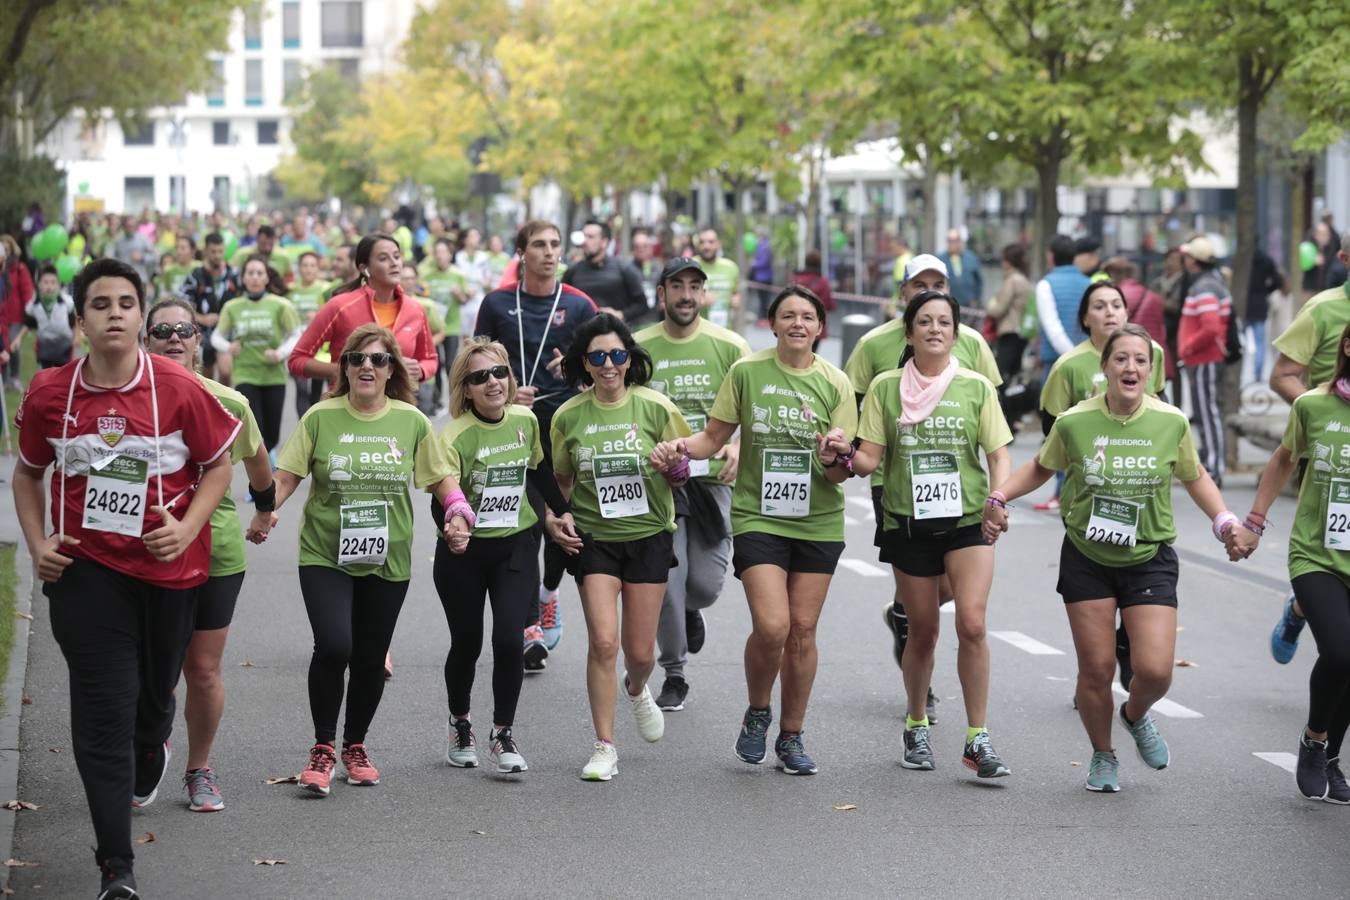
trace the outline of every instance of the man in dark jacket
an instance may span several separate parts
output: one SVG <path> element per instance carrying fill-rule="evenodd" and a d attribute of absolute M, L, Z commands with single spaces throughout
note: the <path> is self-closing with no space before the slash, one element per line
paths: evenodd
<path fill-rule="evenodd" d="M 649 308 L 641 274 L 626 260 L 609 254 L 611 231 L 608 225 L 597 219 L 590 219 L 582 226 L 584 259 L 568 268 L 562 277 L 563 283 L 576 288 L 591 298 L 601 311 L 613 314 L 624 321 L 632 328 L 648 316 Z"/>

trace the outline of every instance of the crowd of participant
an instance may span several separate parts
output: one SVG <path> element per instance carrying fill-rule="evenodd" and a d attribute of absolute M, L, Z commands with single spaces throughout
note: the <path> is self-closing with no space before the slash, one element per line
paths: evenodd
<path fill-rule="evenodd" d="M 712 229 L 697 233 L 697 255 L 671 256 L 658 271 L 610 255 L 608 225 L 586 222 L 580 257 L 564 270 L 564 232 L 549 221 L 526 222 L 507 261 L 471 230 L 459 242 L 430 230 L 417 266 L 400 236 L 382 231 L 330 246 L 298 215 L 281 242 L 304 250 L 279 256 L 263 224 L 253 245 L 230 252 L 230 235 L 208 231 L 196 260 L 194 235 L 182 229 L 158 285 L 131 259 L 95 257 L 76 272 L 66 301 L 57 271 L 38 270 L 38 371 L 15 416 L 21 454 L 13 475 L 16 507 L 70 672 L 72 744 L 93 819 L 104 897 L 135 897 L 129 809 L 153 803 L 169 772 L 176 682 L 185 675 L 188 748 L 183 782 L 191 811 L 221 811 L 226 800 L 209 755 L 224 704 L 220 662 L 247 565 L 244 540 L 263 545 L 277 527 L 299 532 L 298 584 L 314 636 L 307 683 L 314 734 L 297 781 L 302 791 L 326 797 L 339 767 L 349 785 L 381 782 L 367 739 L 393 664 L 388 650 L 412 576 L 415 490 L 429 492 L 437 539 L 432 575 L 448 628 L 446 762 L 459 768 L 480 765 L 471 698 L 490 603 L 493 659 L 488 759 L 503 774 L 529 770 L 514 719 L 525 673 L 543 671 L 563 632 L 557 591 L 566 572 L 576 578 L 587 635 L 586 687 L 595 734 L 580 777 L 607 782 L 620 771 L 613 718 L 621 686 L 642 739 L 655 742 L 691 695 L 690 660 L 706 643 L 704 611 L 719 598 L 728 569 L 743 585 L 752 619 L 743 654 L 747 704 L 734 739 L 735 756 L 752 765 L 769 759 L 775 683 L 780 697 L 773 757 L 792 776 L 818 772 L 804 735 L 818 659 L 816 630 L 844 544 L 844 482 L 870 476 L 879 559 L 894 570 L 895 590 L 882 612 L 907 694 L 901 765 L 920 772 L 940 766 L 932 679 L 942 603 L 954 603 L 965 724 L 960 761 L 982 779 L 1014 773 L 991 740 L 986 612 L 1011 503 L 1059 474 L 1058 507 L 1064 526 L 1058 581 L 1080 666 L 1074 699 L 1093 752 L 1085 787 L 1106 794 L 1122 789 L 1112 727 L 1117 716 L 1146 767 L 1167 768 L 1171 752 L 1150 711 L 1171 686 L 1178 598 L 1171 479 L 1179 478 L 1234 562 L 1256 550 L 1271 502 L 1301 461 L 1306 464 L 1288 554 L 1293 593 L 1272 637 L 1272 653 L 1287 663 L 1306 621 L 1319 644 L 1295 781 L 1303 797 L 1350 804 L 1338 757 L 1350 715 L 1350 429 L 1350 292 L 1341 286 L 1313 298 L 1277 345 L 1276 386 L 1293 403 L 1288 428 L 1245 519 L 1225 508 L 1221 464 L 1166 395 L 1164 348 L 1136 322 L 1125 285 L 1057 270 L 1070 243 L 1052 242 L 1039 310 L 1054 325 L 1041 401 L 1045 441 L 1033 460 L 1013 472 L 1003 384 L 1011 355 L 963 324 L 948 261 L 925 253 L 907 260 L 900 289 L 902 315 L 864 335 L 841 370 L 815 353 L 829 311 L 818 294 L 800 283 L 776 292 L 762 310 L 775 342 L 758 353 L 724 323 L 740 300 Z M 1189 272 L 1181 341 L 1224 341 L 1228 309 L 1216 294 L 1214 248 L 1201 236 L 1180 250 Z M 233 463 L 245 466 L 254 514 L 242 525 L 228 488 Z M 287 379 L 293 380 L 299 425 L 280 434 Z M 1111 695 L 1117 666 L 1128 697 L 1117 709 Z M 302 511 L 287 505 L 303 480 L 311 480 Z M 126 244 L 152 240 L 132 227 Z"/>

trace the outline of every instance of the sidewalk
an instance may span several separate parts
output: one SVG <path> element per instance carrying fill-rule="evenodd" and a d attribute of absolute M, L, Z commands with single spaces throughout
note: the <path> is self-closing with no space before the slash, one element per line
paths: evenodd
<path fill-rule="evenodd" d="M 12 646 L 0 707 L 0 803 L 23 798 L 18 795 L 18 782 L 20 765 L 20 730 L 25 690 L 33 593 L 32 565 L 18 525 L 11 486 L 12 471 L 17 456 L 0 455 L 0 538 L 0 543 L 16 544 L 16 619 Z M 5 807 L 0 809 L 0 851 L 10 858 L 18 812 Z M 8 891 L 11 869 L 4 865 L 0 870 L 0 890 Z"/>

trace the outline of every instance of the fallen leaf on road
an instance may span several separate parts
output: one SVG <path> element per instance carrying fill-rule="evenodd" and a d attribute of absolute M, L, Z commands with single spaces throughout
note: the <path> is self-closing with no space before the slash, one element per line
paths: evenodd
<path fill-rule="evenodd" d="M 254 663 L 250 660 L 245 660 L 240 663 L 240 667 L 256 667 Z"/>
<path fill-rule="evenodd" d="M 17 617 L 30 621 L 34 620 L 33 619 L 33 615 L 25 612 L 19 611 L 15 613 Z"/>
<path fill-rule="evenodd" d="M 1081 761 L 1072 761 L 1071 760 L 1070 765 L 1074 767 L 1079 767 L 1082 765 Z"/>
<path fill-rule="evenodd" d="M 58 754 L 62 752 L 62 748 L 56 747 L 48 747 L 49 752 Z"/>
<path fill-rule="evenodd" d="M 3 808 L 13 811 L 28 810 L 36 810 L 41 807 L 37 804 L 26 801 L 15 799 L 7 802 L 3 804 Z"/>
<path fill-rule="evenodd" d="M 474 830 L 470 833 L 480 836 L 485 836 L 485 831 L 481 830 Z"/>
<path fill-rule="evenodd" d="M 1175 667 L 1198 667 L 1198 664 L 1190 660 L 1184 659 L 1177 659 L 1175 663 Z"/>
<path fill-rule="evenodd" d="M 287 860 L 282 859 L 264 858 L 253 859 L 253 864 L 259 866 L 275 866 L 287 864 Z"/>
<path fill-rule="evenodd" d="M 285 784 L 293 784 L 298 783 L 298 775 L 292 775 L 290 776 L 283 776 L 266 778 L 264 783 L 268 785 Z"/>
<path fill-rule="evenodd" d="M 22 705 L 33 705 L 33 698 L 29 696 L 23 696 L 21 701 Z"/>
<path fill-rule="evenodd" d="M 40 863 L 24 861 L 13 858 L 9 858 L 4 861 L 4 865 L 9 868 L 38 867 Z"/>
<path fill-rule="evenodd" d="M 146 844 L 154 842 L 157 840 L 155 834 L 152 832 L 147 832 L 135 839 L 137 844 Z"/>
<path fill-rule="evenodd" d="M 858 808 L 856 804 L 848 803 L 843 803 L 839 804 L 835 804 L 832 808 L 836 811 L 852 811 Z"/>

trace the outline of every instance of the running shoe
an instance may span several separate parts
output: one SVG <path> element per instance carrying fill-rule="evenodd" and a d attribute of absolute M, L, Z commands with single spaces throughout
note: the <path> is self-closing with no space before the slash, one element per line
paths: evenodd
<path fill-rule="evenodd" d="M 1271 655 L 1277 663 L 1288 664 L 1295 655 L 1301 633 L 1306 624 L 1306 619 L 1293 611 L 1295 597 L 1291 594 L 1286 598 L 1282 614 L 1271 633 L 1270 645 Z"/>
<path fill-rule="evenodd" d="M 1170 761 L 1170 752 L 1167 743 L 1158 730 L 1150 714 L 1145 714 L 1138 722 L 1131 723 L 1125 715 L 1126 704 L 1122 703 L 1119 709 L 1120 717 L 1134 739 L 1139 756 L 1150 767 L 1159 770 L 1166 768 Z"/>
<path fill-rule="evenodd" d="M 346 746 L 342 749 L 341 756 L 342 762 L 347 774 L 347 784 L 362 786 L 371 786 L 380 784 L 380 777 L 377 769 L 370 760 L 363 744 L 358 743 Z"/>
<path fill-rule="evenodd" d="M 542 640 L 547 650 L 551 652 L 557 647 L 561 640 L 563 629 L 563 622 L 559 602 L 559 593 L 557 589 L 550 591 L 541 587 L 539 627 L 542 633 Z"/>
<path fill-rule="evenodd" d="M 930 725 L 937 724 L 938 720 L 936 712 L 939 699 L 930 687 L 927 692 L 926 705 L 926 716 Z"/>
<path fill-rule="evenodd" d="M 935 768 L 930 742 L 930 730 L 928 726 L 920 725 L 913 728 L 906 728 L 903 733 L 904 751 L 901 763 L 903 768 L 918 770 L 931 770 Z"/>
<path fill-rule="evenodd" d="M 111 857 L 100 863 L 101 879 L 101 891 L 96 900 L 133 900 L 140 897 L 137 888 L 131 861 L 120 857 Z"/>
<path fill-rule="evenodd" d="M 594 781 L 609 781 L 614 775 L 618 774 L 618 758 L 617 751 L 613 744 L 597 740 L 593 745 L 593 751 L 589 761 L 581 771 L 581 780 Z"/>
<path fill-rule="evenodd" d="M 156 799 L 158 790 L 167 772 L 171 753 L 170 743 L 167 739 L 163 744 L 139 754 L 135 771 L 135 783 L 132 801 L 132 808 L 143 808 L 149 806 Z"/>
<path fill-rule="evenodd" d="M 187 770 L 184 777 L 184 784 L 189 796 L 189 810 L 196 812 L 212 812 L 222 810 L 224 806 L 223 798 L 219 789 L 216 775 L 210 767 Z"/>
<path fill-rule="evenodd" d="M 743 719 L 742 727 L 735 745 L 735 755 L 743 761 L 755 765 L 763 762 L 767 755 L 767 732 L 772 720 L 772 713 L 770 708 L 759 710 L 748 707 Z"/>
<path fill-rule="evenodd" d="M 1300 735 L 1296 772 L 1296 781 L 1300 794 L 1308 800 L 1325 800 L 1329 794 L 1328 762 L 1326 752 L 1327 742 L 1313 740 L 1304 734 Z"/>
<path fill-rule="evenodd" d="M 549 651 L 544 639 L 543 629 L 537 624 L 526 628 L 523 633 L 524 649 L 524 671 L 528 674 L 540 673 L 546 668 Z"/>
<path fill-rule="evenodd" d="M 908 620 L 903 608 L 898 606 L 893 602 L 888 602 L 883 608 L 883 620 L 893 636 L 893 645 L 892 649 L 893 657 L 897 667 L 901 666 L 908 635 Z"/>
<path fill-rule="evenodd" d="M 1350 804 L 1350 786 L 1340 768 L 1339 763 L 1339 757 L 1328 760 L 1326 772 L 1328 783 L 1328 793 L 1324 799 L 1328 802 L 1342 805 Z"/>
<path fill-rule="evenodd" d="M 1057 512 L 1060 508 L 1060 500 L 1058 496 L 1054 496 L 1045 501 L 1040 502 L 1033 505 L 1033 510 L 1044 512 Z"/>
<path fill-rule="evenodd" d="M 321 796 L 328 796 L 330 792 L 331 777 L 337 761 L 333 746 L 329 744 L 320 743 L 314 745 L 310 751 L 309 760 L 304 770 L 300 773 L 298 782 L 301 790 Z"/>
<path fill-rule="evenodd" d="M 1118 628 L 1116 634 L 1116 659 L 1119 670 L 1119 683 L 1128 692 L 1132 679 L 1131 648 L 1127 631 L 1123 623 Z"/>
<path fill-rule="evenodd" d="M 447 752 L 447 762 L 454 767 L 472 768 L 479 766 L 479 760 L 476 748 L 476 742 L 471 723 L 468 719 L 456 719 L 451 722 L 449 741 Z"/>
<path fill-rule="evenodd" d="M 627 692 L 628 680 L 626 673 L 623 681 L 625 692 L 632 707 L 639 734 L 648 742 L 655 742 L 660 740 L 664 732 L 664 716 L 651 694 L 649 687 L 645 683 L 641 691 L 636 697 Z"/>
<path fill-rule="evenodd" d="M 978 777 L 983 778 L 1005 777 L 1012 774 L 1010 770 L 993 749 L 989 734 L 983 731 L 976 734 L 973 739 L 965 744 L 962 761 L 964 765 L 975 771 Z"/>
<path fill-rule="evenodd" d="M 490 759 L 496 764 L 498 773 L 521 773 L 527 771 L 528 767 L 523 757 L 519 752 L 509 726 L 498 730 L 490 730 Z"/>
<path fill-rule="evenodd" d="M 1104 793 L 1112 793 L 1120 791 L 1119 778 L 1119 762 L 1114 753 L 1109 751 L 1096 751 L 1093 755 L 1089 765 L 1089 770 L 1085 788 L 1090 791 Z"/>
<path fill-rule="evenodd" d="M 812 775 L 817 773 L 818 769 L 811 757 L 805 751 L 800 731 L 792 733 L 782 732 L 775 743 L 775 752 L 779 759 L 779 767 L 788 775 Z"/>
<path fill-rule="evenodd" d="M 677 711 L 682 710 L 689 691 L 689 685 L 683 677 L 675 675 L 665 677 L 662 688 L 656 700 L 657 706 L 664 711 Z"/>
<path fill-rule="evenodd" d="M 701 610 L 686 610 L 685 614 L 686 634 L 686 646 L 689 654 L 696 654 L 700 652 L 706 642 L 706 623 Z"/>

